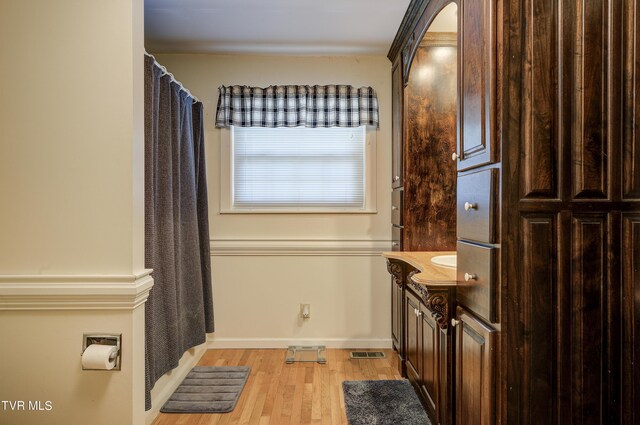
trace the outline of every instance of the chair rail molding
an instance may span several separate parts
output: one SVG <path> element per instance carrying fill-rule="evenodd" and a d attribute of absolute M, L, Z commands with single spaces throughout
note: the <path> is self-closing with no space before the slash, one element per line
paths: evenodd
<path fill-rule="evenodd" d="M 126 275 L 0 275 L 0 311 L 5 310 L 133 310 L 146 302 L 150 291 L 154 283 L 151 275 L 152 269 L 146 269 L 138 274 Z"/>
<path fill-rule="evenodd" d="M 348 240 L 326 239 L 210 239 L 211 256 L 380 256 L 382 252 L 391 250 L 391 240 Z"/>

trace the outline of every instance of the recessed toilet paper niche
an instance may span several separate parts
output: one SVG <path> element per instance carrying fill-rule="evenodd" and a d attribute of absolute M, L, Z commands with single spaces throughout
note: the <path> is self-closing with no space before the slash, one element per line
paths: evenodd
<path fill-rule="evenodd" d="M 83 333 L 83 345 L 81 355 L 82 370 L 121 370 L 121 334 L 111 334 Z"/>

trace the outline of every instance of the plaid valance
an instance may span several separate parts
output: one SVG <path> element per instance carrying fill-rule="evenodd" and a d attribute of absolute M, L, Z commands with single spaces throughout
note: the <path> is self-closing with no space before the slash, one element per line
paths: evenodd
<path fill-rule="evenodd" d="M 236 85 L 219 87 L 219 95 L 216 119 L 216 127 L 238 126 L 243 127 L 295 127 L 299 126 L 312 127 L 357 127 L 363 125 L 379 127 L 378 101 L 375 91 L 370 87 L 355 88 L 349 85 L 305 86 L 288 85 L 263 88 Z"/>

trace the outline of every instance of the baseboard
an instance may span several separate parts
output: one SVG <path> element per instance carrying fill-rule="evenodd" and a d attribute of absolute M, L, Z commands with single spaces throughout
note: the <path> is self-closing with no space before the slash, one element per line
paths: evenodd
<path fill-rule="evenodd" d="M 209 349 L 249 349 L 253 348 L 260 349 L 286 348 L 290 345 L 324 345 L 328 348 L 359 349 L 371 349 L 392 348 L 392 339 L 372 339 L 338 338 L 314 338 L 310 339 L 284 338 L 220 338 L 210 337 L 207 343 Z"/>
<path fill-rule="evenodd" d="M 151 393 L 152 401 L 152 406 L 150 410 L 145 412 L 145 421 L 146 425 L 150 425 L 155 420 L 159 413 L 160 409 L 184 379 L 189 372 L 200 360 L 208 348 L 207 343 L 204 343 L 187 351 L 180 360 L 178 367 L 169 372 L 159 379 Z"/>

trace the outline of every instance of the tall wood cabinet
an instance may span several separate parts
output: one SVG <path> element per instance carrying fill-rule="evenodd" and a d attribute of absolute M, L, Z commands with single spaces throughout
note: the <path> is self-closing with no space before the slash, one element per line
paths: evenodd
<path fill-rule="evenodd" d="M 411 313 L 421 309 L 406 285 L 396 295 L 396 332 L 403 327 L 405 342 L 397 347 L 404 355 L 407 375 L 416 374 L 416 381 L 432 387 L 444 370 L 452 374 L 447 386 L 452 403 L 438 408 L 439 400 L 424 400 L 450 416 L 437 416 L 437 423 L 470 424 L 640 424 L 640 301 L 640 114 L 640 58 L 638 0 L 455 0 L 458 10 L 458 76 L 457 133 L 454 160 L 457 194 L 453 213 L 458 264 L 458 284 L 449 302 L 453 320 L 444 339 L 451 344 L 450 356 L 431 356 L 442 341 L 432 335 L 429 318 Z M 410 114 L 420 113 L 407 108 L 409 74 L 423 35 L 435 17 L 450 1 L 440 0 L 412 0 L 388 55 L 392 63 L 393 101 L 394 188 L 407 194 L 429 178 L 421 159 L 405 157 L 411 152 Z M 419 199 L 398 195 L 397 249 L 451 250 L 428 233 L 412 233 L 407 214 L 415 208 L 430 208 Z"/>

